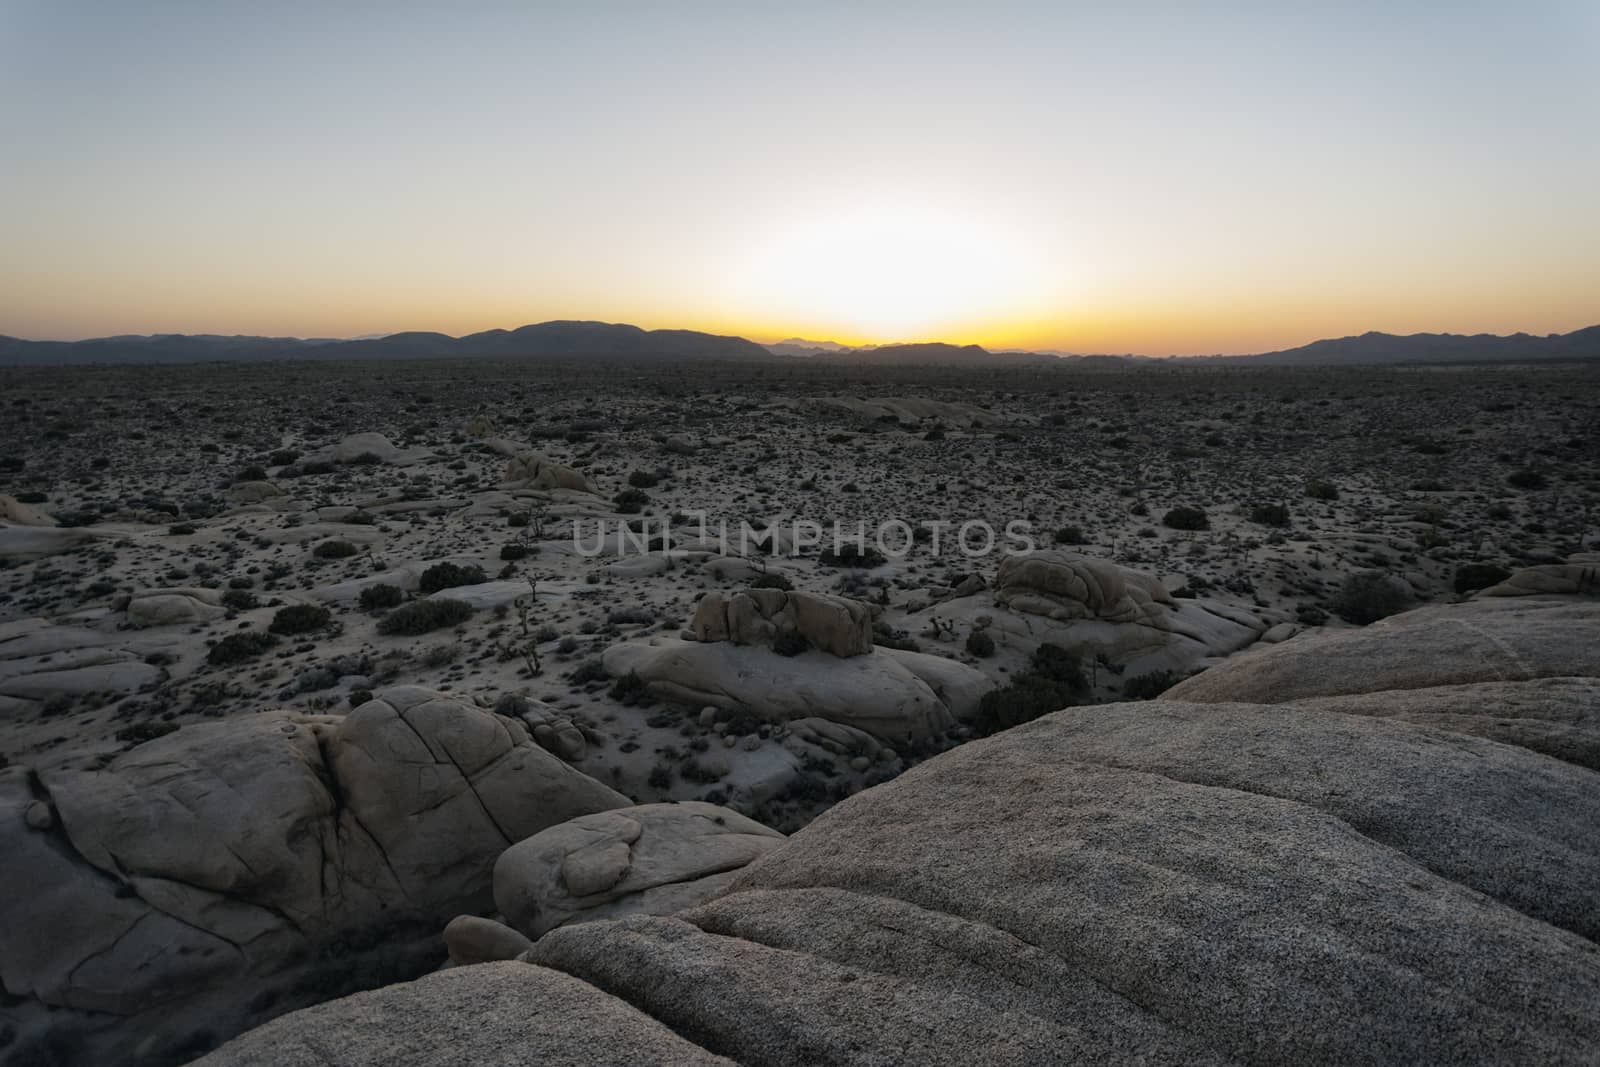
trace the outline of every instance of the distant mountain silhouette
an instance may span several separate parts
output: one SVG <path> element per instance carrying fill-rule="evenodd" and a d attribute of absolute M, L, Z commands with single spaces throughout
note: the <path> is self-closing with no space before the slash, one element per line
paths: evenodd
<path fill-rule="evenodd" d="M 1369 365 L 1600 358 L 1600 325 L 1559 336 L 1420 334 L 1404 336 L 1373 332 L 1257 355 L 1158 358 L 1126 355 L 1063 355 L 1054 352 L 990 351 L 978 346 L 933 342 L 854 347 L 794 338 L 767 347 L 742 338 L 685 330 L 645 330 L 632 325 L 558 320 L 507 330 L 490 330 L 457 338 L 441 333 L 415 331 L 345 340 L 196 334 L 126 335 L 71 342 L 31 341 L 0 335 L 0 364 L 154 363 L 268 360 L 359 360 L 493 357 L 497 358 L 692 359 L 772 361 L 782 358 L 807 358 L 827 363 L 897 366 L 1041 365 L 1103 369 L 1195 363 L 1230 363 L 1260 365 Z"/>
<path fill-rule="evenodd" d="M 149 363 L 302 359 L 331 360 L 498 357 L 503 358 L 609 358 L 769 360 L 776 358 L 763 347 L 745 339 L 684 330 L 645 330 L 631 325 L 581 321 L 552 321 L 509 330 L 492 330 L 457 338 L 434 332 L 407 332 L 354 340 L 304 339 L 243 336 L 187 335 L 118 336 L 73 342 L 29 341 L 0 335 L 0 364 Z"/>
<path fill-rule="evenodd" d="M 1240 362 L 1270 365 L 1333 365 L 1438 362 L 1513 362 L 1527 360 L 1590 358 L 1600 356 L 1600 326 L 1594 326 L 1569 333 L 1541 336 L 1519 333 L 1506 336 L 1492 335 L 1422 334 L 1404 335 L 1370 332 L 1357 336 L 1317 341 L 1297 348 L 1251 356 L 1225 357 Z"/>

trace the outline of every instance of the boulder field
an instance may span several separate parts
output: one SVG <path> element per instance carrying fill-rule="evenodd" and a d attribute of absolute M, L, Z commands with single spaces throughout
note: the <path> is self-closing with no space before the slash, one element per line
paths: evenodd
<path fill-rule="evenodd" d="M 1302 635 L 1202 674 L 1155 701 L 1067 709 L 949 752 L 839 804 L 738 871 L 720 895 L 674 914 L 640 914 L 542 928 L 519 960 L 466 967 L 286 1015 L 204 1057 L 206 1067 L 276 1064 L 619 1062 L 795 1064 L 1142 1062 L 1159 1064 L 1471 1062 L 1592 1063 L 1600 1037 L 1600 780 L 1584 753 L 1600 686 L 1600 602 L 1573 595 L 1497 596 L 1405 613 L 1363 630 Z M 1506 722 L 1572 726 L 1564 746 L 1486 722 L 1506 706 Z M 600 853 L 617 852 L 613 830 L 591 839 Z M 563 844 L 543 864 L 576 854 Z"/>

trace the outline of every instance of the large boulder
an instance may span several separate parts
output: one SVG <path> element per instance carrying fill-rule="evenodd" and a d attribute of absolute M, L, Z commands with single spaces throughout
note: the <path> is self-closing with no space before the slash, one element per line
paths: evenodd
<path fill-rule="evenodd" d="M 332 447 L 330 455 L 333 462 L 340 463 L 368 462 L 393 463 L 403 458 L 403 452 L 384 435 L 376 432 L 364 432 L 346 436 Z"/>
<path fill-rule="evenodd" d="M 508 461 L 502 485 L 508 487 L 544 490 L 562 489 L 591 494 L 600 492 L 585 475 L 570 467 L 556 463 L 539 453 L 530 452 L 512 456 Z"/>
<path fill-rule="evenodd" d="M 353 996 L 275 1020 L 195 1062 L 194 1067 L 494 1067 L 501 1065 L 653 1064 L 662 1067 L 734 1067 L 732 1061 L 711 1054 L 630 1005 L 568 975 L 520 963 L 490 963 L 444 971 L 411 982 Z"/>
<path fill-rule="evenodd" d="M 57 527 L 57 520 L 39 508 L 21 502 L 11 495 L 0 494 L 0 523 L 21 526 Z"/>
<path fill-rule="evenodd" d="M 1600 953 L 1595 944 L 1600 844 L 1588 828 L 1600 814 L 1600 781 L 1590 772 L 1505 746 L 1404 723 L 1240 705 L 1138 704 L 1067 710 L 928 761 L 894 781 L 842 802 L 739 876 L 727 894 L 685 913 L 561 927 L 542 938 L 526 958 L 584 978 L 740 1063 L 1191 1063 L 1590 1062 L 1600 1039 Z"/>
<path fill-rule="evenodd" d="M 705 642 L 728 641 L 743 645 L 771 645 L 782 640 L 803 639 L 804 645 L 841 657 L 864 655 L 872 651 L 872 610 L 866 603 L 844 597 L 768 588 L 751 588 L 727 597 L 720 592 L 709 592 L 700 600 L 689 627 L 696 640 Z"/>
<path fill-rule="evenodd" d="M 517 843 L 500 855 L 494 870 L 494 902 L 509 924 L 532 939 L 568 923 L 637 914 L 669 914 L 705 901 L 723 891 L 741 868 L 782 844 L 784 835 L 726 808 L 703 802 L 649 804 L 580 816 Z"/>
<path fill-rule="evenodd" d="M 1360 629 L 1329 631 L 1251 650 L 1178 685 L 1164 695 L 1169 699 L 1192 701 L 1243 701 L 1273 703 L 1311 698 L 1484 682 L 1514 682 L 1539 678 L 1600 676 L 1600 602 L 1567 597 L 1484 598 L 1457 604 L 1433 605 L 1392 616 Z"/>
<path fill-rule="evenodd" d="M 1483 591 L 1478 595 L 1496 597 L 1540 595 L 1600 595 L 1600 553 L 1583 553 L 1570 556 L 1566 562 L 1533 566 L 1519 570 L 1503 581 Z"/>
<path fill-rule="evenodd" d="M 127 606 L 127 619 L 129 624 L 138 628 L 188 624 L 210 621 L 223 617 L 228 611 L 222 604 L 220 591 L 198 587 L 149 590 L 132 595 Z"/>
<path fill-rule="evenodd" d="M 741 708 L 773 721 L 815 716 L 857 727 L 893 744 L 938 736 L 972 716 L 983 693 L 993 688 L 993 682 L 971 667 L 932 655 L 877 649 L 868 654 L 841 658 L 817 649 L 788 657 L 759 646 L 736 645 L 728 641 L 698 642 L 658 636 L 609 646 L 601 661 L 613 678 L 636 673 L 657 698 L 693 707 Z"/>
<path fill-rule="evenodd" d="M 1123 569 L 1110 561 L 1054 550 L 1008 556 L 1001 562 L 994 583 L 994 600 L 1015 610 L 1060 619 L 1096 619 L 1117 623 L 1160 625 L 1174 601 L 1158 579 L 1139 572 Z"/>
<path fill-rule="evenodd" d="M 342 717 L 273 712 L 191 726 L 127 751 L 96 771 L 6 768 L 0 780 L 0 977 L 11 1000 L 1 1010 L 25 1049 L 68 1048 L 83 1062 L 170 1062 L 282 1011 L 377 982 L 413 976 L 440 960 L 439 927 L 456 914 L 490 909 L 492 863 L 510 844 L 580 814 L 625 805 L 626 798 L 573 770 L 535 744 L 523 725 L 429 690 L 396 686 Z"/>

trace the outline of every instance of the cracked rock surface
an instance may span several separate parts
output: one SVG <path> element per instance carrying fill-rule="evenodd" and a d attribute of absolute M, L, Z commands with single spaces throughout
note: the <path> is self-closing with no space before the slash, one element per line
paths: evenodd
<path fill-rule="evenodd" d="M 507 845 L 577 815 L 623 805 L 626 798 L 574 770 L 533 742 L 524 725 L 427 689 L 395 686 L 342 717 L 270 712 L 196 726 L 134 748 L 97 771 L 38 771 L 19 765 L 0 772 L 0 946 L 0 976 L 14 1001 L 3 1010 L 24 1051 L 50 1049 L 96 1062 L 172 1059 L 182 1048 L 243 1029 L 285 1009 L 377 981 L 417 974 L 443 953 L 436 934 L 445 921 L 459 912 L 488 909 L 493 862 Z"/>

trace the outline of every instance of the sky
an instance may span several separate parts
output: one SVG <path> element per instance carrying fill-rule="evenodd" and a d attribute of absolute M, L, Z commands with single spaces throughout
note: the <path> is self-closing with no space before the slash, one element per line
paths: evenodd
<path fill-rule="evenodd" d="M 1362 331 L 1563 332 L 1600 321 L 1600 2 L 1297 4 L 671 2 L 193 3 L 0 0 L 0 333 L 44 340 L 165 331 L 341 337 L 424 329 L 456 334 L 564 317 L 848 343 L 927 340 L 1087 352 L 1182 354 L 1265 351 Z"/>

